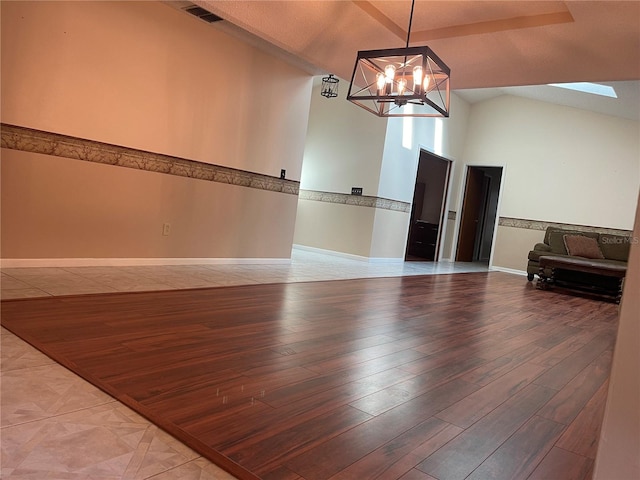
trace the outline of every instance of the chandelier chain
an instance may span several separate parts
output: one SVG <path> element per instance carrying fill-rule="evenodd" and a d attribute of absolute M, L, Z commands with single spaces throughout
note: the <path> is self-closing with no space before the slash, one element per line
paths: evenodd
<path fill-rule="evenodd" d="M 414 11 L 415 0 L 412 0 L 411 10 L 410 15 L 409 24 L 407 34 L 406 47 L 404 48 L 409 48 L 411 30 L 412 24 L 413 13 Z"/>

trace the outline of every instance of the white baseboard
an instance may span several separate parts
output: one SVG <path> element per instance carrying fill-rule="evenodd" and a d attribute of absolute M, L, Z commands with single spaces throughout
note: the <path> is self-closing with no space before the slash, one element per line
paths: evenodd
<path fill-rule="evenodd" d="M 367 259 L 368 263 L 383 264 L 395 264 L 402 263 L 406 262 L 404 258 L 399 258 L 391 257 L 387 258 L 383 257 L 372 257 Z"/>
<path fill-rule="evenodd" d="M 51 259 L 0 259 L 0 268 L 25 268 L 48 267 L 90 267 L 109 266 L 160 266 L 183 265 L 216 265 L 239 264 L 262 264 L 266 265 L 273 264 L 291 264 L 291 258 L 55 258 Z"/>
<path fill-rule="evenodd" d="M 527 276 L 527 272 L 525 271 L 496 266 L 491 266 L 489 271 L 497 271 L 523 276 Z"/>
<path fill-rule="evenodd" d="M 394 258 L 372 257 L 367 257 L 335 251 L 302 245 L 294 244 L 292 248 L 299 250 L 328 255 L 365 262 L 370 263 L 403 263 L 405 258 Z"/>

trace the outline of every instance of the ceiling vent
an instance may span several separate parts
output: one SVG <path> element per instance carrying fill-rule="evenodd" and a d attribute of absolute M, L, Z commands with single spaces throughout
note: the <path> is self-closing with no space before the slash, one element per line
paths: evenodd
<path fill-rule="evenodd" d="M 184 8 L 185 11 L 203 20 L 208 23 L 212 23 L 223 20 L 222 18 L 212 13 L 205 9 L 195 5 Z"/>

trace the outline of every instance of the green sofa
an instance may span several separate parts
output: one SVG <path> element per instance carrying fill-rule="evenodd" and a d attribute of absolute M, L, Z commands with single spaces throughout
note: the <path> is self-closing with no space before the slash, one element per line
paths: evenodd
<path fill-rule="evenodd" d="M 631 236 L 626 236 L 548 227 L 545 233 L 543 243 L 537 243 L 528 254 L 527 277 L 529 281 L 533 280 L 535 275 L 541 276 L 539 257 L 546 256 L 561 257 L 565 256 L 594 265 L 603 265 L 603 272 L 607 269 L 607 265 L 614 265 L 626 268 L 631 242 Z M 582 257 L 569 254 L 565 243 L 565 236 L 582 236 L 594 239 L 597 243 L 598 248 L 604 258 Z M 563 273 L 565 281 L 597 287 L 610 288 L 614 282 L 612 278 L 607 278 L 606 274 L 588 273 L 577 271 L 572 271 L 568 261 L 567 271 Z M 549 271 L 542 271 L 543 277 L 551 277 L 553 272 Z"/>

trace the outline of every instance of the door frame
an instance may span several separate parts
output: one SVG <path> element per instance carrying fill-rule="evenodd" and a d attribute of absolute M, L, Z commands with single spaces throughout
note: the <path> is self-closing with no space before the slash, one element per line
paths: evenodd
<path fill-rule="evenodd" d="M 454 160 L 435 153 L 422 144 L 418 144 L 417 149 L 417 154 L 413 178 L 412 202 L 409 209 L 413 209 L 413 198 L 418 177 L 418 171 L 420 163 L 420 157 L 423 152 L 446 162 L 448 166 L 444 187 L 443 199 L 441 204 L 440 223 L 434 259 L 433 261 L 437 262 L 442 260 L 444 241 L 446 237 L 449 207 L 451 199 L 453 182 L 455 175 L 455 165 Z M 405 243 L 405 252 L 404 257 L 406 262 L 406 256 L 408 252 L 410 238 L 411 224 L 407 230 L 407 237 Z M 411 220 L 411 215 L 409 215 L 409 223 Z"/>
<path fill-rule="evenodd" d="M 457 254 L 460 232 L 460 226 L 462 218 L 462 207 L 466 190 L 468 175 L 468 169 L 474 167 L 501 168 L 500 185 L 498 195 L 497 209 L 490 255 L 489 260 L 489 269 L 491 270 L 493 266 L 496 240 L 500 219 L 500 212 L 502 203 L 505 180 L 507 166 L 503 164 L 469 164 L 465 163 L 463 169 L 463 174 L 462 179 L 458 193 L 458 210 L 456 214 L 453 239 L 454 239 L 451 251 L 451 262 L 455 261 Z"/>

